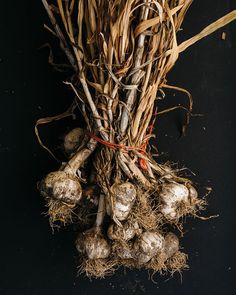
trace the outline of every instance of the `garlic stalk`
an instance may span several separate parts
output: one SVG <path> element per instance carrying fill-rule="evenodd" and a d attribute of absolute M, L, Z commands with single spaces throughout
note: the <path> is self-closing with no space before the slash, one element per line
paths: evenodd
<path fill-rule="evenodd" d="M 104 259 L 109 257 L 111 250 L 111 248 L 109 244 L 103 236 L 101 231 L 101 227 L 102 225 L 105 213 L 105 204 L 104 195 L 100 195 L 98 210 L 95 225 L 94 227 L 79 235 L 76 241 L 76 247 L 79 253 L 85 254 L 88 258 L 92 260 L 97 259 Z"/>

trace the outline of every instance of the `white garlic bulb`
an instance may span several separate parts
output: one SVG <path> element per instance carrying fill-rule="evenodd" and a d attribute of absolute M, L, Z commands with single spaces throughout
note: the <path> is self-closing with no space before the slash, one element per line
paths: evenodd
<path fill-rule="evenodd" d="M 146 231 L 148 232 L 145 232 L 135 241 L 134 246 L 134 254 L 136 259 L 139 264 L 143 264 L 147 262 L 159 252 L 162 252 L 164 248 L 164 244 L 165 242 L 164 238 L 160 233 L 156 232 Z"/>
<path fill-rule="evenodd" d="M 132 259 L 133 257 L 133 252 L 132 245 L 127 245 L 119 244 L 121 245 L 116 245 L 115 249 L 114 250 L 117 256 L 121 259 Z"/>
<path fill-rule="evenodd" d="M 173 233 L 168 233 L 165 237 L 165 244 L 164 251 L 163 251 L 167 259 L 173 256 L 179 249 L 179 240 L 177 236 Z"/>
<path fill-rule="evenodd" d="M 86 254 L 89 259 L 103 259 L 108 258 L 111 252 L 111 248 L 109 244 L 104 237 L 103 237 L 101 233 L 97 232 L 95 231 L 97 230 L 88 230 L 88 231 L 78 237 L 76 241 L 76 247 L 78 251 L 78 252 Z"/>
<path fill-rule="evenodd" d="M 64 172 L 65 171 L 56 171 L 48 174 L 45 178 L 41 183 L 40 188 L 40 190 L 43 196 L 58 200 L 64 202 L 68 204 L 77 204 L 80 200 L 82 196 L 82 189 L 80 184 L 77 178 Z"/>
<path fill-rule="evenodd" d="M 89 259 L 102 259 L 107 258 L 110 254 L 110 247 L 107 242 L 104 238 L 94 237 L 93 238 L 87 239 L 85 241 L 85 250 L 87 255 Z"/>
<path fill-rule="evenodd" d="M 115 223 L 111 223 L 111 225 L 109 226 L 107 234 L 108 234 L 109 239 L 114 240 L 119 240 L 128 241 L 132 239 L 137 234 L 141 233 L 141 230 L 137 222 L 133 222 L 128 221 L 123 224 L 122 227 L 120 226 Z"/>
<path fill-rule="evenodd" d="M 64 140 L 64 144 L 63 142 L 65 152 L 68 154 L 70 154 L 74 153 L 77 149 L 82 143 L 82 142 L 85 137 L 85 133 L 84 129 L 80 128 L 73 128 L 69 133 L 65 135 Z"/>
<path fill-rule="evenodd" d="M 107 214 L 111 216 L 113 216 L 120 221 L 126 220 L 133 206 L 136 199 L 136 190 L 135 186 L 131 183 L 129 182 L 125 182 L 127 183 L 113 185 L 111 189 L 113 194 L 113 203 L 114 201 L 113 208 L 113 212 L 110 211 L 112 211 L 112 207 L 110 203 L 110 199 L 107 198 L 106 202 L 106 206 Z"/>
<path fill-rule="evenodd" d="M 160 193 L 160 198 L 166 203 L 174 203 L 182 201 L 186 201 L 188 200 L 189 192 L 188 188 L 185 185 L 176 183 L 170 183 L 168 184 L 164 184 Z"/>
<path fill-rule="evenodd" d="M 159 195 L 160 199 L 161 199 L 162 205 L 160 209 L 161 213 L 168 219 L 172 220 L 178 218 L 176 210 L 178 203 L 183 202 L 188 202 L 189 195 L 189 191 L 187 187 L 185 185 L 176 183 L 170 183 L 168 184 L 164 184 L 161 191 Z"/>
<path fill-rule="evenodd" d="M 43 180 L 41 184 L 45 190 L 46 191 L 52 189 L 55 182 L 57 181 L 65 178 L 65 173 L 62 171 L 53 171 L 55 172 L 50 172 Z"/>

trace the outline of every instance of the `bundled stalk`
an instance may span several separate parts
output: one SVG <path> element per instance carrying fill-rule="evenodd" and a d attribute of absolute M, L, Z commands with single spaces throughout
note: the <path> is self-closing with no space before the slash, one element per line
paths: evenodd
<path fill-rule="evenodd" d="M 166 76 L 174 65 L 180 53 L 197 41 L 236 18 L 236 12 L 234 11 L 217 21 L 192 38 L 178 45 L 176 34 L 180 29 L 186 13 L 192 1 L 188 0 L 108 0 L 62 0 L 52 1 L 42 0 L 51 23 L 51 27 L 45 26 L 58 40 L 61 48 L 73 73 L 66 83 L 74 93 L 76 103 L 86 123 L 85 129 L 76 128 L 65 137 L 64 148 L 68 158 L 68 163 L 62 165 L 58 171 L 49 173 L 40 183 L 40 191 L 47 201 L 49 208 L 48 212 L 51 224 L 61 222 L 65 224 L 72 223 L 84 223 L 78 235 L 76 246 L 81 258 L 80 272 L 85 272 L 87 276 L 102 277 L 112 272 L 120 266 L 149 269 L 160 273 L 168 270 L 172 273 L 186 268 L 186 255 L 180 252 L 179 239 L 174 233 L 166 233 L 167 225 L 180 228 L 183 217 L 189 215 L 196 216 L 197 212 L 204 207 L 205 201 L 199 198 L 191 180 L 181 177 L 169 165 L 156 162 L 152 156 L 149 140 L 152 136 L 156 116 L 161 113 L 158 109 L 158 100 L 164 98 L 164 88 L 172 88 L 188 94 L 189 100 L 185 128 L 188 123 L 192 108 L 192 97 L 186 90 L 168 85 Z M 96 220 L 87 217 L 97 210 Z M 52 120 L 66 117 L 66 113 L 58 118 L 53 117 Z M 41 120 L 37 125 L 51 120 Z"/>

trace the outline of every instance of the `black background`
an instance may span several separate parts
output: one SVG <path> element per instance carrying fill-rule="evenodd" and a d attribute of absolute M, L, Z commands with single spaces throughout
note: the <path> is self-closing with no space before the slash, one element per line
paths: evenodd
<path fill-rule="evenodd" d="M 235 294 L 235 256 L 236 244 L 235 227 L 236 213 L 235 177 L 236 83 L 235 73 L 236 63 L 236 21 L 193 46 L 181 55 L 174 69 L 169 75 L 169 83 L 185 87 L 193 94 L 195 104 L 194 111 L 205 116 L 193 118 L 186 137 L 179 139 L 179 129 L 183 114 L 181 110 L 158 118 L 156 129 L 157 138 L 155 142 L 161 152 L 165 152 L 163 159 L 168 159 L 190 168 L 197 175 L 194 179 L 201 186 L 212 186 L 214 190 L 209 198 L 209 208 L 204 214 L 220 213 L 220 218 L 205 222 L 197 220 L 189 219 L 186 225 L 186 235 L 181 244 L 189 255 L 190 270 L 183 273 L 182 278 L 177 274 L 172 278 L 156 276 L 156 285 L 150 281 L 146 272 L 118 271 L 114 276 L 107 279 L 90 281 L 82 277 L 76 277 L 76 253 L 74 247 L 75 232 L 66 230 L 52 234 L 46 217 L 42 214 L 45 210 L 43 201 L 36 188 L 36 182 L 47 172 L 57 169 L 58 165 L 38 144 L 34 135 L 34 123 L 38 118 L 63 112 L 71 101 L 72 96 L 62 83 L 64 76 L 54 71 L 47 62 L 48 50 L 37 50 L 43 44 L 53 39 L 42 27 L 47 18 L 40 1 L 18 1 L 1 1 L 0 14 L 0 90 L 1 100 L 0 113 L 1 201 L 1 226 L 0 295 L 23 294 L 27 295 L 46 294 L 112 294 L 189 294 L 224 294 L 228 295 Z M 179 33 L 179 40 L 183 40 L 198 32 L 208 24 L 236 7 L 235 0 L 195 0 L 184 22 L 183 31 Z M 59 144 L 61 134 L 57 132 L 56 123 L 49 126 L 41 128 L 44 139 L 49 144 Z M 160 104 L 160 108 L 186 102 L 186 98 L 168 91 L 165 103 Z M 63 132 L 70 126 L 70 119 L 58 124 Z M 221 37 L 222 31 L 226 32 L 226 40 L 222 42 Z"/>

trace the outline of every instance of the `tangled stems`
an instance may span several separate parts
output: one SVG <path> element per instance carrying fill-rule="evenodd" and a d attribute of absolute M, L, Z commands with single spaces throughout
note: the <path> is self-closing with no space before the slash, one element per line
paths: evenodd
<path fill-rule="evenodd" d="M 85 223 L 85 228 L 79 231 L 76 247 L 81 257 L 80 271 L 85 272 L 87 276 L 102 277 L 114 271 L 115 267 L 122 266 L 148 269 L 162 273 L 168 270 L 172 273 L 186 268 L 186 255 L 179 251 L 179 239 L 173 232 L 168 232 L 167 228 L 182 229 L 182 219 L 186 216 L 196 216 L 198 211 L 204 208 L 205 201 L 199 198 L 198 194 L 191 181 L 182 176 L 169 165 L 156 162 L 153 158 L 149 143 L 156 115 L 167 111 L 155 112 L 160 96 L 164 97 L 164 88 L 179 90 L 188 95 L 188 107 L 179 106 L 188 111 L 186 122 L 188 124 L 193 105 L 192 97 L 188 91 L 179 87 L 168 85 L 166 77 L 183 51 L 193 44 L 236 18 L 235 10 L 207 27 L 195 36 L 178 45 L 177 34 L 181 27 L 186 13 L 192 0 L 165 1 L 133 0 L 121 1 L 57 0 L 57 4 L 46 0 L 42 0 L 52 26 L 46 28 L 58 39 L 60 48 L 65 55 L 70 66 L 73 70 L 73 76 L 65 84 L 70 87 L 76 98 L 76 105 L 80 110 L 86 123 L 85 130 L 73 132 L 73 142 L 65 140 L 64 146 L 69 161 L 57 171 L 49 173 L 40 184 L 40 191 L 47 201 L 49 218 L 52 225 L 58 221 L 64 223 L 75 223 L 82 219 L 86 220 L 97 209 L 96 221 Z M 98 189 L 90 190 L 89 185 Z M 64 114 L 56 119 L 68 116 Z M 88 207 L 86 201 L 92 203 Z"/>

